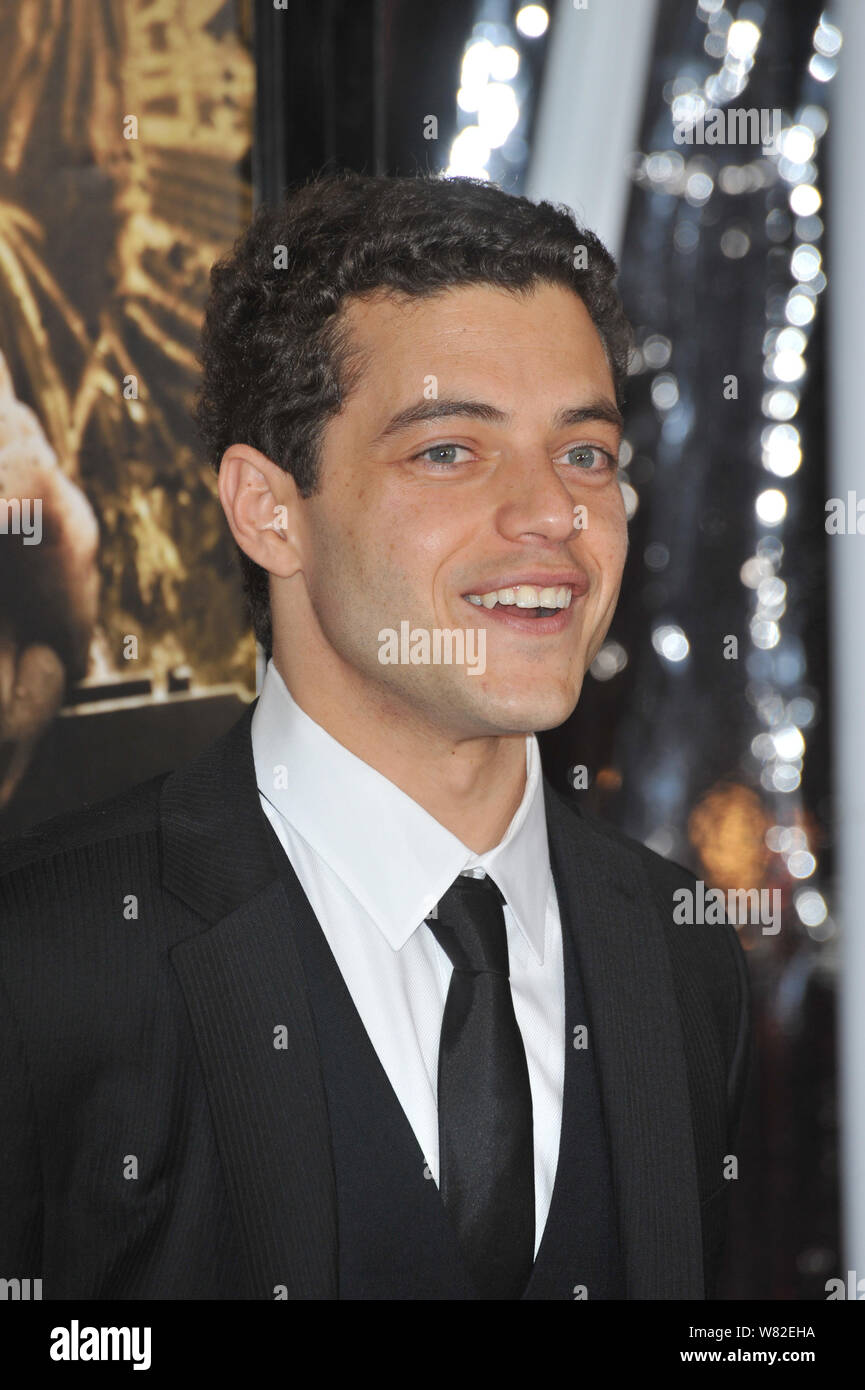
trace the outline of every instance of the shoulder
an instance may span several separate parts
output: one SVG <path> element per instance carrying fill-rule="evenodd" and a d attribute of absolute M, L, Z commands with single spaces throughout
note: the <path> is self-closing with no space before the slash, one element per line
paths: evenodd
<path fill-rule="evenodd" d="M 162 773 L 111 797 L 53 817 L 33 827 L 20 836 L 0 843 L 0 880 L 35 861 L 44 861 L 57 854 L 86 850 L 112 840 L 140 836 L 156 827 L 160 789 L 168 773 Z"/>
<path fill-rule="evenodd" d="M 158 833 L 160 792 L 167 773 L 162 773 L 109 798 L 54 817 L 37 825 L 20 836 L 0 843 L 0 908 L 22 907 L 26 899 L 34 905 L 45 902 L 46 896 L 62 891 L 62 883 L 105 871 L 113 864 L 119 867 L 141 854 L 142 847 L 149 837 L 154 841 Z"/>
<path fill-rule="evenodd" d="M 723 1007 L 734 997 L 743 1008 L 748 990 L 744 953 L 735 927 L 725 920 L 682 922 L 681 904 L 699 896 L 699 882 L 692 870 L 672 859 L 668 859 L 582 807 L 576 797 L 551 789 L 548 804 L 568 833 L 582 839 L 586 853 L 602 854 L 619 889 L 638 899 L 663 930 L 674 979 L 684 988 L 698 976 Z"/>
<path fill-rule="evenodd" d="M 692 871 L 674 860 L 668 859 L 601 818 L 585 809 L 574 794 L 563 793 L 549 786 L 548 795 L 548 807 L 552 805 L 574 834 L 588 833 L 614 862 L 617 858 L 622 865 L 637 866 L 645 875 L 653 891 L 672 901 L 672 894 L 682 887 L 693 888 L 697 879 Z"/>

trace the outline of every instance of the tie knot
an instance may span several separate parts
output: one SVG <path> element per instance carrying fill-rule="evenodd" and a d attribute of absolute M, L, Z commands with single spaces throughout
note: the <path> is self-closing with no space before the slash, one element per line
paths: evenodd
<path fill-rule="evenodd" d="M 438 903 L 437 918 L 428 920 L 428 926 L 452 963 L 454 969 L 476 973 L 485 972 L 509 976 L 509 967 L 506 928 L 502 907 L 505 901 L 501 892 L 490 877 L 476 878 L 460 874 Z"/>

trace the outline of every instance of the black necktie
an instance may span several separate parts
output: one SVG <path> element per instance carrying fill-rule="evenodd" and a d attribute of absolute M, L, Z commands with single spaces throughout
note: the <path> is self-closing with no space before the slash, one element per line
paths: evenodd
<path fill-rule="evenodd" d="M 438 1066 L 438 1109 L 441 1197 L 480 1292 L 487 1299 L 519 1299 L 528 1280 L 533 1262 L 535 1224 L 532 1101 L 525 1053 L 512 1002 L 502 893 L 488 876 L 481 879 L 460 875 L 438 904 L 436 919 L 428 919 L 429 927 L 453 964 L 441 1031 Z"/>

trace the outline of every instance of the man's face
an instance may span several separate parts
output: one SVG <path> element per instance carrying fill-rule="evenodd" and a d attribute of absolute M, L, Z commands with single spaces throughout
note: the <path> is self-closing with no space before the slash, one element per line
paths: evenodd
<path fill-rule="evenodd" d="M 556 728 L 574 710 L 585 672 L 607 633 L 617 599 L 627 545 L 626 518 L 615 466 L 620 436 L 612 376 L 597 332 L 581 299 L 564 287 L 544 284 L 522 296 L 485 285 L 455 288 L 424 300 L 385 296 L 351 302 L 345 311 L 351 337 L 365 359 L 361 381 L 324 431 L 320 490 L 303 505 L 303 573 L 321 650 L 371 708 L 409 715 L 456 739 Z M 472 674 L 467 664 L 382 664 L 380 632 L 409 629 L 485 629 L 485 670 Z M 549 617 L 507 600 L 534 603 L 543 588 Z"/>

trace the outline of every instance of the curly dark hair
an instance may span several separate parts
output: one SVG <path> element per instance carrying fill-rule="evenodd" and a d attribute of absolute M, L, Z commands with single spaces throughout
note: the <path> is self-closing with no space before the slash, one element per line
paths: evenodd
<path fill-rule="evenodd" d="M 490 183 L 470 178 L 372 176 L 346 171 L 317 176 L 289 195 L 281 206 L 262 206 L 230 252 L 213 266 L 200 350 L 202 380 L 193 415 L 214 470 L 230 445 L 245 442 L 294 476 L 302 497 L 316 492 L 323 430 L 357 383 L 362 365 L 353 350 L 340 311 L 347 299 L 384 289 L 422 298 L 458 285 L 483 284 L 523 291 L 542 281 L 564 284 L 581 297 L 604 345 L 621 407 L 631 345 L 631 331 L 615 288 L 616 263 L 596 236 L 578 225 L 569 208 L 510 195 Z M 256 637 L 269 658 L 273 649 L 268 574 L 238 547 L 244 591 Z"/>

